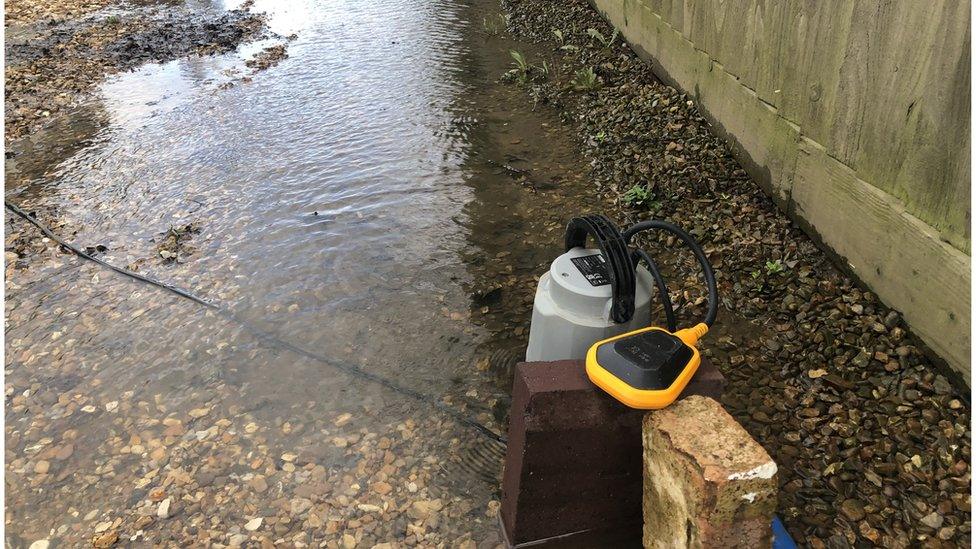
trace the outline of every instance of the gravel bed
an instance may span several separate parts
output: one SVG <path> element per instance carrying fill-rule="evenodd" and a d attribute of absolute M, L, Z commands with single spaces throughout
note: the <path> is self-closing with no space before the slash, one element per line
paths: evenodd
<path fill-rule="evenodd" d="M 667 219 L 686 227 L 699 238 L 716 267 L 723 304 L 719 323 L 705 345 L 730 382 L 723 403 L 780 464 L 781 497 L 778 511 L 798 542 L 814 547 L 846 547 L 851 545 L 952 547 L 970 544 L 970 408 L 966 389 L 930 362 L 927 351 L 893 310 L 843 272 L 751 180 L 700 113 L 693 98 L 659 82 L 644 62 L 614 35 L 613 30 L 586 1 L 505 0 L 509 31 L 516 36 L 552 46 L 550 55 L 528 60 L 529 69 L 508 75 L 540 108 L 554 109 L 577 133 L 579 149 L 592 166 L 590 176 L 605 198 L 604 209 L 621 222 L 651 217 Z M 677 288 L 697 282 L 689 256 L 659 250 Z M 703 298 L 687 291 L 672 295 L 686 320 L 701 314 Z M 674 242 L 664 240 L 647 244 L 665 248 Z"/>

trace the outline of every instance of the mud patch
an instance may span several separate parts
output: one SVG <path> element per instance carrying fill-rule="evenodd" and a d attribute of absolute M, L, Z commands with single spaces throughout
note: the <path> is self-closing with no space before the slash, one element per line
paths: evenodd
<path fill-rule="evenodd" d="M 256 54 L 250 59 L 245 62 L 245 66 L 252 69 L 252 73 L 265 70 L 276 65 L 288 57 L 287 48 L 285 44 L 278 44 L 266 48 Z"/>
<path fill-rule="evenodd" d="M 107 75 L 135 68 L 149 62 L 161 62 L 191 55 L 209 55 L 231 51 L 243 42 L 261 37 L 267 30 L 263 17 L 242 9 L 221 13 L 170 6 L 141 8 L 129 11 L 100 12 L 75 19 L 37 23 L 8 32 L 5 48 L 7 59 L 5 71 L 6 97 L 6 137 L 8 141 L 28 134 L 62 113 L 90 98 L 96 86 Z"/>

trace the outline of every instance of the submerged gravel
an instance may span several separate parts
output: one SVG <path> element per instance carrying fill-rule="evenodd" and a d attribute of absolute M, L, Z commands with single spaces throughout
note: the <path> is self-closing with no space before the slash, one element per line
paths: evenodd
<path fill-rule="evenodd" d="M 852 545 L 950 547 L 970 544 L 970 409 L 964 390 L 950 382 L 926 357 L 925 349 L 898 315 L 835 266 L 821 250 L 750 179 L 700 113 L 693 99 L 658 81 L 644 62 L 619 40 L 608 45 L 614 30 L 584 1 L 505 0 L 509 30 L 515 35 L 551 45 L 551 55 L 529 60 L 526 75 L 511 74 L 537 104 L 553 109 L 577 131 L 579 149 L 592 164 L 591 177 L 606 199 L 604 208 L 621 222 L 651 217 L 668 219 L 689 229 L 699 238 L 716 268 L 723 303 L 719 325 L 705 345 L 730 382 L 723 403 L 780 464 L 781 493 L 779 511 L 794 538 L 812 547 L 843 547 Z M 695 283 L 694 264 L 687 257 L 659 251 L 677 287 Z M 685 319 L 701 314 L 702 298 L 684 292 L 672 294 L 676 304 L 685 306 Z"/>

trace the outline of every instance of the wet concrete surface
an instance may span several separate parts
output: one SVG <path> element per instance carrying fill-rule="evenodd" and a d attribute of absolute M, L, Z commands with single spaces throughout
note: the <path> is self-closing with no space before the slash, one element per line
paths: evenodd
<path fill-rule="evenodd" d="M 111 77 L 99 88 L 98 99 L 12 146 L 18 155 L 7 162 L 7 199 L 31 211 L 74 244 L 96 248 L 102 259 L 187 289 L 291 344 L 396 380 L 502 433 L 511 379 L 508 366 L 525 344 L 536 278 L 560 249 L 565 221 L 593 204 L 585 170 L 560 124 L 498 78 L 509 68 L 511 47 L 525 48 L 482 24 L 500 11 L 492 2 L 311 2 L 255 4 L 277 36 L 296 35 L 276 67 L 253 74 L 245 63 L 270 43 L 258 42 L 226 55 L 183 58 Z M 280 543 L 366 546 L 384 542 L 427 545 L 495 546 L 500 452 L 497 444 L 426 405 L 310 358 L 267 345 L 244 328 L 187 300 L 103 270 L 66 253 L 8 212 L 6 291 L 6 461 L 8 545 L 25 546 L 44 538 L 61 545 L 129 543 Z"/>

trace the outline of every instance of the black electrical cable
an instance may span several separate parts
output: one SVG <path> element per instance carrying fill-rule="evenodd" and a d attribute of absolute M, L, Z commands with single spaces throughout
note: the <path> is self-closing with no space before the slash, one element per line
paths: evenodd
<path fill-rule="evenodd" d="M 674 333 L 677 329 L 677 325 L 674 311 L 667 287 L 657 265 L 646 251 L 638 248 L 633 251 L 639 259 L 644 261 L 647 265 L 648 269 L 652 276 L 657 287 L 664 311 L 668 330 Z M 635 264 L 639 263 L 635 260 Z"/>
<path fill-rule="evenodd" d="M 682 240 L 691 250 L 702 267 L 708 293 L 708 308 L 704 322 L 710 328 L 717 316 L 718 306 L 718 295 L 714 272 L 704 252 L 693 236 L 674 224 L 659 220 L 647 220 L 635 224 L 625 230 L 622 234 L 625 241 L 629 243 L 632 238 L 641 231 L 652 229 L 662 230 L 672 233 Z"/>
<path fill-rule="evenodd" d="M 717 315 L 718 301 L 714 273 L 703 251 L 692 236 L 675 225 L 665 221 L 651 220 L 638 223 L 621 233 L 607 217 L 595 213 L 571 219 L 566 229 L 565 246 L 567 251 L 575 247 L 585 247 L 587 235 L 592 236 L 606 261 L 612 295 L 610 317 L 615 323 L 627 323 L 632 319 L 635 306 L 634 300 L 636 289 L 636 270 L 640 260 L 646 263 L 657 287 L 665 314 L 668 330 L 674 332 L 677 328 L 676 315 L 664 280 L 657 265 L 646 251 L 629 248 L 630 240 L 639 232 L 649 229 L 659 229 L 671 232 L 683 240 L 693 252 L 703 269 L 708 291 L 709 306 L 705 322 L 710 327 Z"/>
<path fill-rule="evenodd" d="M 19 207 L 5 200 L 5 206 L 14 213 L 34 225 L 46 236 L 68 250 L 79 256 L 102 266 L 108 269 L 124 275 L 165 289 L 180 296 L 212 309 L 218 309 L 218 306 L 177 287 L 110 264 L 89 254 L 76 246 L 65 241 L 54 233 L 32 216 Z"/>
<path fill-rule="evenodd" d="M 578 247 L 585 247 L 588 234 L 592 236 L 606 261 L 607 271 L 610 281 L 612 295 L 610 317 L 615 323 L 627 323 L 632 319 L 635 308 L 636 274 L 633 260 L 625 241 L 615 224 L 606 217 L 597 213 L 570 219 L 565 234 L 565 251 Z"/>
<path fill-rule="evenodd" d="M 225 318 L 240 325 L 259 339 L 281 349 L 287 350 L 330 366 L 349 374 L 375 382 L 396 392 L 427 404 L 487 437 L 502 444 L 507 444 L 507 439 L 479 422 L 464 415 L 430 396 L 403 386 L 388 378 L 366 371 L 354 364 L 324 357 L 284 340 L 258 327 L 213 303 L 175 286 L 111 264 L 91 255 L 74 245 L 65 241 L 35 218 L 16 205 L 5 200 L 6 208 L 35 226 L 46 236 L 61 246 L 81 257 L 122 275 L 158 287 L 210 309 Z"/>

